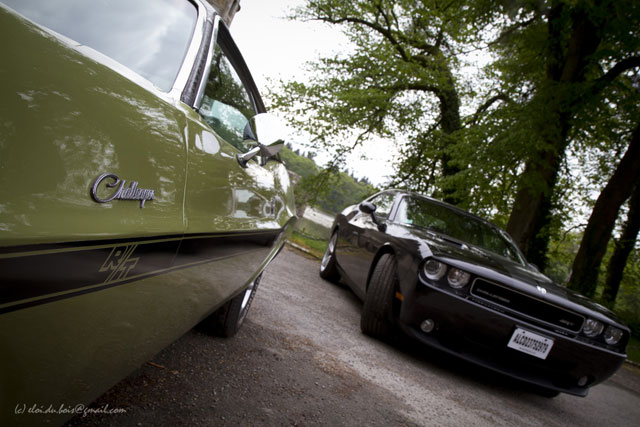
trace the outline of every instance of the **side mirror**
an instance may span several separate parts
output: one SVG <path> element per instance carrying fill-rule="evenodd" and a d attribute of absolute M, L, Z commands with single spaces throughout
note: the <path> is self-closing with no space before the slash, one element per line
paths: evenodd
<path fill-rule="evenodd" d="M 386 223 L 380 222 L 375 214 L 376 209 L 377 209 L 376 205 L 370 202 L 365 201 L 360 204 L 359 208 L 363 213 L 371 215 L 373 223 L 377 225 L 378 230 L 384 233 L 386 230 Z"/>
<path fill-rule="evenodd" d="M 257 144 L 254 148 L 245 153 L 237 155 L 238 162 L 245 168 L 248 161 L 260 153 L 262 159 L 261 164 L 263 165 L 280 151 L 284 145 L 284 139 L 288 132 L 282 122 L 274 116 L 267 113 L 262 113 L 252 117 L 245 127 L 244 132 L 244 140 L 250 144 Z"/>
<path fill-rule="evenodd" d="M 362 202 L 359 206 L 360 211 L 367 214 L 374 214 L 376 209 L 377 209 L 376 205 L 370 202 L 364 201 L 366 202 Z"/>

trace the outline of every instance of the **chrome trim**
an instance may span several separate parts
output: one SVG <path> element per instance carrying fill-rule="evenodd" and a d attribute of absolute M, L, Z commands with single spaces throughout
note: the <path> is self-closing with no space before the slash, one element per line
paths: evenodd
<path fill-rule="evenodd" d="M 236 155 L 236 158 L 240 165 L 244 168 L 246 168 L 249 161 L 261 152 L 261 147 L 259 146 L 255 146 L 250 150 L 245 153 L 239 154 Z"/>
<path fill-rule="evenodd" d="M 211 64 L 213 57 L 214 50 L 217 39 L 219 24 L 222 18 L 217 13 L 214 17 L 212 35 L 207 56 L 205 67 L 199 87 L 195 98 L 194 103 L 191 107 L 197 109 L 200 107 L 210 72 L 211 68 Z"/>
<path fill-rule="evenodd" d="M 179 71 L 169 92 L 171 97 L 179 100 L 183 91 L 185 88 L 189 79 L 190 74 L 196 60 L 204 32 L 206 20 L 208 19 L 208 8 L 199 0 L 191 0 L 189 1 L 197 7 L 198 15 L 191 41 L 186 53 Z"/>

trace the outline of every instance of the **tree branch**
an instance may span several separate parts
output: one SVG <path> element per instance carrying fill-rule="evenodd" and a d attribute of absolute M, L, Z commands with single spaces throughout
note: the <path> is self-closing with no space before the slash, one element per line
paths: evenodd
<path fill-rule="evenodd" d="M 634 68 L 640 68 L 640 56 L 635 56 L 626 58 L 619 62 L 602 76 L 596 80 L 596 84 L 601 83 L 605 83 L 607 84 L 611 82 L 620 75 L 626 71 L 630 70 Z"/>
<path fill-rule="evenodd" d="M 390 30 L 386 29 L 378 24 L 354 17 L 331 18 L 330 16 L 323 17 L 319 16 L 313 20 L 321 21 L 332 24 L 340 24 L 349 23 L 363 25 L 379 33 L 389 41 L 405 62 L 411 62 L 408 54 L 397 39 L 395 38 Z"/>
<path fill-rule="evenodd" d="M 334 17 L 329 10 L 320 10 L 324 12 L 324 16 L 318 14 L 310 20 L 314 20 L 334 24 L 342 24 L 347 23 L 363 25 L 373 30 L 381 35 L 389 41 L 405 62 L 412 62 L 411 59 L 417 59 L 425 65 L 427 65 L 423 57 L 418 58 L 414 57 L 408 53 L 403 44 L 413 47 L 434 57 L 439 51 L 436 47 L 427 43 L 423 40 L 409 37 L 400 31 L 393 31 L 390 18 L 379 3 L 375 6 L 379 14 L 384 20 L 387 26 L 386 28 L 377 22 L 372 22 L 356 16 L 348 16 Z M 392 8 L 391 15 L 398 29 L 398 20 Z"/>
<path fill-rule="evenodd" d="M 438 96 L 441 92 L 441 88 L 436 86 L 432 85 L 417 83 L 410 83 L 406 84 L 400 84 L 385 86 L 369 86 L 373 89 L 376 89 L 385 92 L 393 92 L 395 93 L 403 91 L 412 91 L 431 92 Z"/>
<path fill-rule="evenodd" d="M 526 27 L 534 22 L 538 18 L 537 14 L 527 21 L 519 22 L 501 32 L 499 36 L 493 41 L 487 43 L 487 47 L 489 47 L 500 43 L 506 38 L 520 29 Z"/>
<path fill-rule="evenodd" d="M 495 103 L 498 101 L 502 101 L 506 103 L 510 103 L 511 99 L 504 93 L 500 93 L 490 98 L 486 101 L 480 106 L 478 108 L 469 121 L 468 121 L 467 125 L 475 125 L 479 119 L 479 116 L 491 107 Z"/>
<path fill-rule="evenodd" d="M 437 49 L 439 50 L 442 45 L 442 44 L 444 41 L 444 28 L 441 27 L 439 30 L 436 40 L 435 49 Z"/>
<path fill-rule="evenodd" d="M 391 24 L 388 17 L 385 13 L 380 3 L 377 3 L 376 6 L 377 9 L 379 14 L 382 16 L 385 21 L 387 28 L 387 29 L 391 30 Z"/>
<path fill-rule="evenodd" d="M 640 68 L 640 56 L 633 56 L 624 59 L 615 65 L 603 75 L 594 81 L 589 90 L 586 92 L 574 102 L 578 103 L 587 96 L 593 96 L 597 95 L 601 92 L 618 77 L 625 72 L 635 68 Z"/>

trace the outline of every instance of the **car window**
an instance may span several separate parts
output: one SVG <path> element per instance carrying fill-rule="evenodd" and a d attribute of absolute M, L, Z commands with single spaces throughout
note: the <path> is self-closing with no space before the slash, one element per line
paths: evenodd
<path fill-rule="evenodd" d="M 396 221 L 401 223 L 428 229 L 487 250 L 520 263 L 524 262 L 513 244 L 506 237 L 503 231 L 472 216 L 464 214 L 445 205 L 432 202 L 426 199 L 409 197 L 404 197 L 399 206 Z"/>
<path fill-rule="evenodd" d="M 249 119 L 257 113 L 254 107 L 251 94 L 247 91 L 238 73 L 220 45 L 216 44 L 213 57 L 210 75 L 206 85 L 203 98 L 199 112 L 208 124 L 225 140 L 243 152 L 250 148 L 246 142 L 245 131 L 248 127 Z"/>
<path fill-rule="evenodd" d="M 382 193 L 369 200 L 376 206 L 375 214 L 380 217 L 388 218 L 392 208 L 395 195 L 394 193 Z"/>
<path fill-rule="evenodd" d="M 6 5 L 33 21 L 73 40 L 82 45 L 88 46 L 119 62 L 147 79 L 160 89 L 166 92 L 170 91 L 181 66 L 190 43 L 197 19 L 197 10 L 195 5 L 185 0 L 104 0 L 100 1 L 72 0 L 45 1 L 41 0 L 0 0 Z"/>

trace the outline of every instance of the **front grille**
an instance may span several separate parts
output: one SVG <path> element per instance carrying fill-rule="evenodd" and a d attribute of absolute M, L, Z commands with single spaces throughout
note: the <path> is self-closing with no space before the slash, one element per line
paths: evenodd
<path fill-rule="evenodd" d="M 484 300 L 534 319 L 537 319 L 551 325 L 566 329 L 576 333 L 580 331 L 584 321 L 584 317 L 554 305 L 498 284 L 492 283 L 482 279 L 476 279 L 471 288 L 471 294 Z"/>

